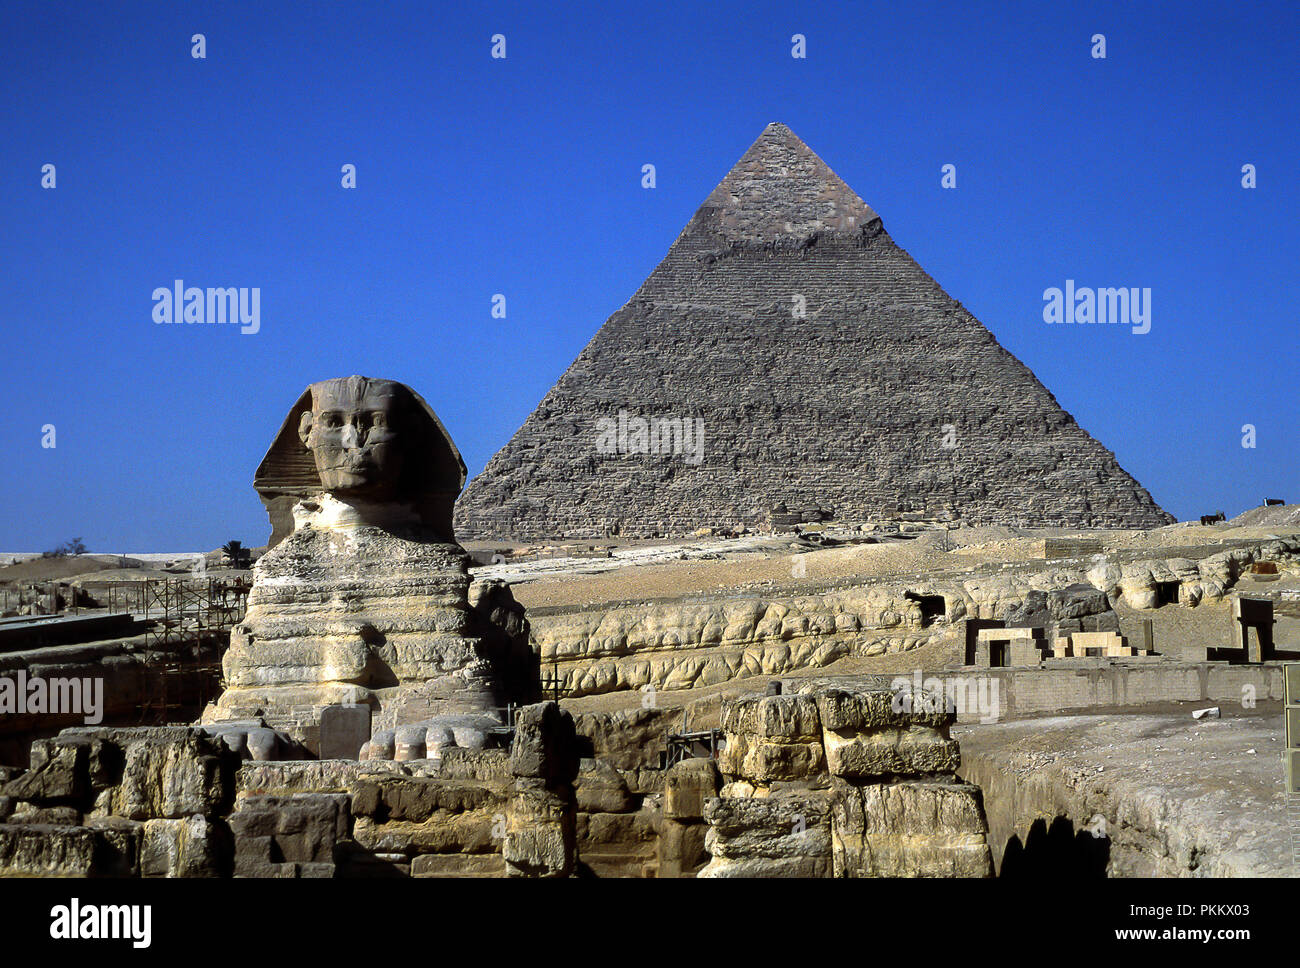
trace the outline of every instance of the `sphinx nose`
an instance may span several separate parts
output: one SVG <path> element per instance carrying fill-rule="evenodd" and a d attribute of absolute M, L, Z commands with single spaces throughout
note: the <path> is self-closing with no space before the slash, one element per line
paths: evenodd
<path fill-rule="evenodd" d="M 358 433 L 355 427 L 349 424 L 344 426 L 341 435 L 341 445 L 346 448 L 358 447 L 359 439 Z"/>

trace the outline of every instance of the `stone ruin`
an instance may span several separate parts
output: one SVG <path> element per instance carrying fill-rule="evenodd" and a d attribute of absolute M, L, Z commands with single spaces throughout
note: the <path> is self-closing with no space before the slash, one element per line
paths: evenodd
<path fill-rule="evenodd" d="M 401 741 L 411 756 L 429 744 L 483 747 L 492 731 L 503 727 L 506 706 L 536 699 L 536 672 L 532 667 L 523 612 L 502 583 L 470 583 L 467 553 L 454 541 L 450 511 L 465 477 L 465 465 L 441 422 L 420 396 L 400 383 L 354 376 L 314 383 L 298 398 L 253 478 L 272 523 L 271 549 L 256 564 L 245 619 L 234 629 L 223 665 L 227 688 L 204 722 L 262 719 L 318 754 L 322 710 L 339 705 L 369 709 L 373 728 L 359 727 L 366 742 L 377 732 L 376 750 L 393 758 Z"/>
<path fill-rule="evenodd" d="M 957 779 L 960 750 L 948 733 L 956 715 L 940 702 L 899 705 L 896 694 L 881 681 L 850 687 L 809 682 L 798 694 L 747 698 L 724 704 L 721 717 L 727 744 L 717 763 L 724 781 L 720 797 L 708 801 L 703 814 L 708 827 L 704 845 L 712 858 L 699 877 L 991 877 L 993 870 L 980 788 Z"/>
<path fill-rule="evenodd" d="M 728 751 L 719 761 L 689 758 L 664 769 L 581 755 L 589 742 L 555 701 L 519 709 L 510 748 L 447 747 L 435 758 L 405 761 L 292 758 L 292 750 L 278 749 L 279 759 L 255 760 L 212 727 L 76 727 L 34 744 L 29 771 L 0 770 L 0 877 L 228 877 L 287 878 L 356 877 L 747 877 L 991 876 L 987 830 L 979 788 L 955 779 L 958 745 L 948 737 L 949 713 L 892 713 L 887 690 L 809 685 L 812 691 L 790 696 L 739 698 L 723 707 Z"/>
<path fill-rule="evenodd" d="M 956 780 L 957 750 L 947 731 L 951 715 L 891 712 L 888 692 L 818 688 L 806 694 L 735 700 L 722 709 L 726 746 L 719 760 L 691 758 L 667 767 L 647 761 L 660 735 L 602 734 L 552 702 L 536 702 L 539 680 L 524 613 L 502 583 L 472 583 L 449 514 L 465 470 L 452 442 L 426 403 L 403 384 L 355 376 L 312 384 L 291 411 L 254 479 L 273 523 L 272 547 L 256 564 L 246 617 L 235 630 L 223 664 L 228 688 L 196 725 L 74 727 L 32 745 L 29 769 L 0 769 L 0 876 L 168 877 L 797 876 L 987 876 L 990 872 L 979 790 Z"/>
<path fill-rule="evenodd" d="M 521 709 L 511 749 L 448 749 L 441 758 L 408 768 L 396 762 L 291 759 L 253 760 L 206 727 L 73 728 L 33 745 L 31 768 L 19 775 L 0 769 L 0 877 L 256 877 L 293 878 L 349 876 L 567 876 L 575 870 L 576 850 L 573 781 L 578 765 L 571 721 L 553 702 Z"/>

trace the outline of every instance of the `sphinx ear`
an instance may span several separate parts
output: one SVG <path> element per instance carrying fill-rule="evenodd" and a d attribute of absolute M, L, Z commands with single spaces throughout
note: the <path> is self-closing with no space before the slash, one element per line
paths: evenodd
<path fill-rule="evenodd" d="M 301 416 L 298 429 L 299 438 L 305 446 L 310 446 L 308 442 L 311 431 L 313 427 L 313 414 L 310 410 L 306 410 Z"/>

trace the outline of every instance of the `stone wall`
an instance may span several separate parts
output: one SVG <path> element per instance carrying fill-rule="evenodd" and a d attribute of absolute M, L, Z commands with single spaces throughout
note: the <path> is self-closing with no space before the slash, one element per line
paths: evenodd
<path fill-rule="evenodd" d="M 723 704 L 726 748 L 718 763 L 724 782 L 720 797 L 708 800 L 703 813 L 709 828 L 704 845 L 712 856 L 700 877 L 879 877 L 884 876 L 987 877 L 993 874 L 981 790 L 956 778 L 961 753 L 949 734 L 954 715 L 945 711 L 897 711 L 893 692 L 876 684 L 850 688 L 810 684 L 800 694 L 746 698 Z"/>
<path fill-rule="evenodd" d="M 169 718 L 180 720 L 197 717 L 204 701 L 213 697 L 219 689 L 219 678 L 210 671 L 228 641 L 229 631 L 214 631 L 206 640 L 165 647 L 148 644 L 143 636 L 120 640 L 43 648 L 0 654 L 0 678 L 15 679 L 21 670 L 28 678 L 56 679 L 103 680 L 101 721 L 94 725 L 133 726 L 164 714 L 158 706 L 164 698 L 173 707 L 165 711 Z M 33 740 L 50 738 L 65 728 L 86 725 L 84 713 L 27 713 L 6 712 L 0 716 L 0 763 L 25 767 Z M 201 649 L 204 663 L 195 663 L 192 649 Z"/>
<path fill-rule="evenodd" d="M 520 708 L 511 750 L 446 748 L 439 759 L 407 762 L 368 760 L 245 761 L 224 739 L 197 727 L 81 728 L 33 744 L 30 770 L 0 769 L 0 876 L 238 877 L 467 876 L 565 877 L 576 872 L 577 856 L 575 779 L 579 752 L 571 718 L 553 702 Z"/>

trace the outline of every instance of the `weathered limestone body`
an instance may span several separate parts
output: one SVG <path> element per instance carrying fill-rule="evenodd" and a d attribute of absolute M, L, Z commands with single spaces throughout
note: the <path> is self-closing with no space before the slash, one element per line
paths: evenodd
<path fill-rule="evenodd" d="M 228 688 L 204 721 L 259 717 L 315 750 L 319 747 L 319 720 L 323 706 L 368 704 L 375 732 L 388 731 L 381 745 L 397 757 L 395 730 L 420 724 L 419 746 L 411 739 L 405 758 L 422 758 L 430 744 L 481 746 L 486 731 L 501 723 L 496 709 L 528 689 L 526 626 L 506 587 L 494 582 L 471 589 L 467 555 L 455 541 L 450 522 L 451 503 L 464 479 L 464 464 L 445 430 L 424 401 L 403 384 L 357 376 L 314 383 L 294 407 L 254 478 L 271 518 L 273 548 L 257 562 L 245 620 L 233 632 L 223 666 Z"/>

